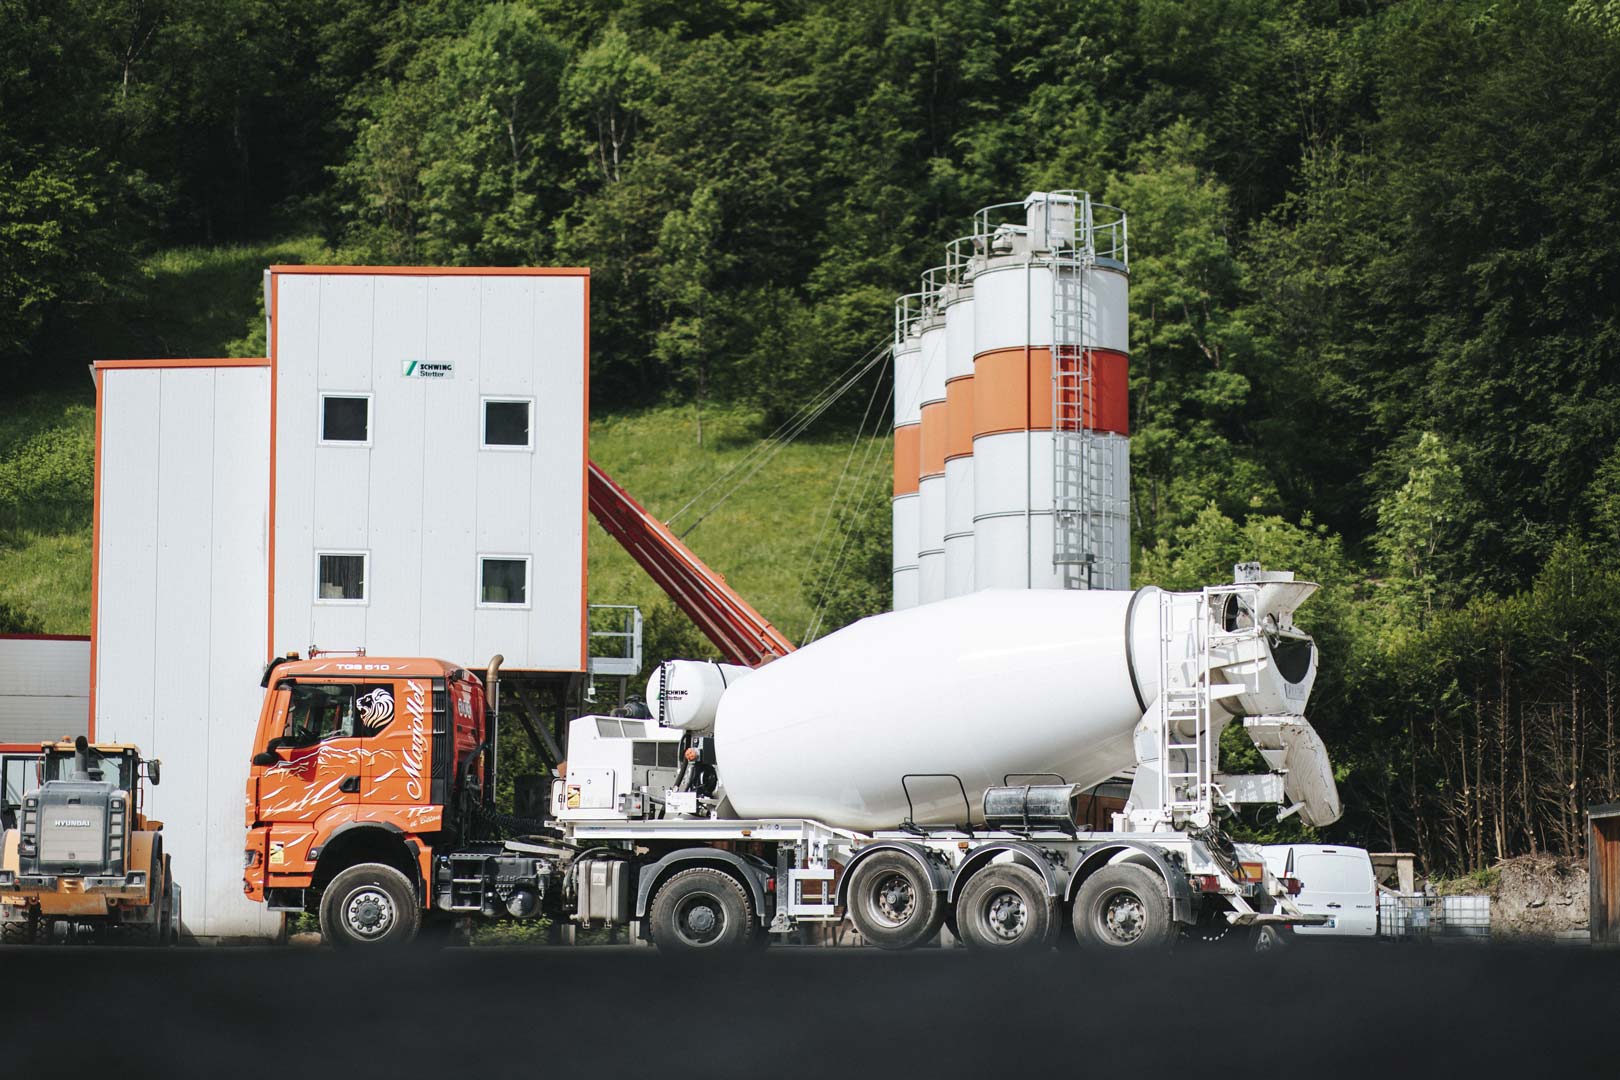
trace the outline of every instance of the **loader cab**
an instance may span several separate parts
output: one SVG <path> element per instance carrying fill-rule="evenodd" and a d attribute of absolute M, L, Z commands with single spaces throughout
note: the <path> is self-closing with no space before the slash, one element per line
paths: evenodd
<path fill-rule="evenodd" d="M 37 750 L 11 752 L 0 753 L 0 829 L 8 830 L 17 828 L 17 816 L 26 794 L 38 786 L 41 766 L 41 753 Z"/>
<path fill-rule="evenodd" d="M 79 776 L 80 764 L 75 741 L 42 744 L 37 767 L 40 784 L 56 781 L 70 781 L 83 779 L 108 783 L 130 796 L 137 816 L 143 812 L 143 779 L 155 784 L 159 783 L 161 762 L 156 759 L 143 759 L 138 748 L 128 744 L 85 744 L 83 765 L 85 776 Z M 7 796 L 9 801 L 9 774 Z"/>

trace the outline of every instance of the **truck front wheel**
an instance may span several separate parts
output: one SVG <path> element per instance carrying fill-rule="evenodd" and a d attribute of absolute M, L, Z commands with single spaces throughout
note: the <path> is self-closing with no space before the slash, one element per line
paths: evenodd
<path fill-rule="evenodd" d="M 717 951 L 741 948 L 750 942 L 755 933 L 752 905 L 743 886 L 729 873 L 710 867 L 697 867 L 674 874 L 659 889 L 652 902 L 649 913 L 650 930 L 655 943 L 660 949 L 679 950 L 713 949 Z"/>
<path fill-rule="evenodd" d="M 323 940 L 336 947 L 383 946 L 406 944 L 414 938 L 420 925 L 421 908 L 413 886 L 403 873 L 391 866 L 378 863 L 363 863 L 344 870 L 335 876 L 322 893 L 319 911 L 319 921 Z"/>
<path fill-rule="evenodd" d="M 1177 934 L 1165 882 L 1153 871 L 1137 865 L 1118 864 L 1101 868 L 1084 882 L 1075 899 L 1072 911 L 1072 921 L 1075 937 L 1082 946 L 1094 948 L 1130 948 L 1149 950 L 1167 947 Z"/>

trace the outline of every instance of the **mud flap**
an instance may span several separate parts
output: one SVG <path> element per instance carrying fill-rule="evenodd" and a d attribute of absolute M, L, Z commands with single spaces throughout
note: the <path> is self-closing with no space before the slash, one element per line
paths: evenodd
<path fill-rule="evenodd" d="M 1244 724 L 1246 731 L 1272 769 L 1282 774 L 1284 790 L 1290 805 L 1284 816 L 1297 811 L 1306 824 L 1317 827 L 1328 825 L 1338 820 L 1342 814 L 1342 807 L 1325 745 L 1309 721 L 1298 716 L 1246 717 Z"/>

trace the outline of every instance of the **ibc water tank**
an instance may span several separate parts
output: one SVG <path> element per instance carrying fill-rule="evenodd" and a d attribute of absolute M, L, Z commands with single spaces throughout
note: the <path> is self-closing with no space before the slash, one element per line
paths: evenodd
<path fill-rule="evenodd" d="M 990 590 L 862 620 L 765 666 L 722 696 L 714 730 L 721 783 L 739 817 L 807 817 L 856 830 L 894 827 L 909 816 L 918 823 L 954 823 L 978 817 L 983 792 L 1014 774 L 1055 773 L 1071 784 L 1096 785 L 1135 763 L 1131 733 L 1157 692 L 1158 606 L 1152 591 Z M 966 802 L 954 779 L 906 774 L 955 774 L 966 788 Z"/>

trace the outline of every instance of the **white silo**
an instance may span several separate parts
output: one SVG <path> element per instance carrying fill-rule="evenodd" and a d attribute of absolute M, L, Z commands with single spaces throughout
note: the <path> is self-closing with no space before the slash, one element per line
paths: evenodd
<path fill-rule="evenodd" d="M 945 598 L 945 516 L 946 342 L 943 292 L 945 267 L 935 267 L 924 274 L 920 321 L 921 402 L 919 487 L 918 602 L 926 604 Z"/>
<path fill-rule="evenodd" d="M 1083 192 L 1034 192 L 1021 203 L 989 207 L 976 213 L 974 235 L 985 260 L 973 275 L 974 588 L 1129 588 L 1128 455 L 1128 262 L 1124 213 L 1095 203 Z"/>
<path fill-rule="evenodd" d="M 973 415 L 972 410 L 974 345 L 972 276 L 975 264 L 973 236 L 958 239 L 948 246 L 947 276 L 944 291 L 945 330 L 946 406 L 944 460 L 946 497 L 945 506 L 945 596 L 950 598 L 974 591 Z"/>
<path fill-rule="evenodd" d="M 920 395 L 922 386 L 919 337 L 917 331 L 918 293 L 898 297 L 895 306 L 893 373 L 894 383 L 893 407 L 894 423 L 893 459 L 894 473 L 892 512 L 893 578 L 893 610 L 901 610 L 918 604 L 919 501 Z"/>

